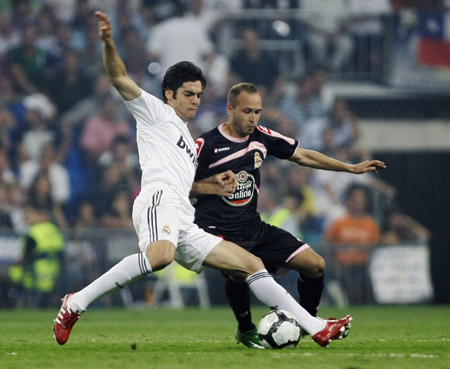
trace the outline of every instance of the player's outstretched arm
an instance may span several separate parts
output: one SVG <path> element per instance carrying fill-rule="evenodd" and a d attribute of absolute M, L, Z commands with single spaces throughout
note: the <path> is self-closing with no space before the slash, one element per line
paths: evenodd
<path fill-rule="evenodd" d="M 103 61 L 109 79 L 111 83 L 117 90 L 124 100 L 130 101 L 140 96 L 141 95 L 141 91 L 139 87 L 128 75 L 124 64 L 117 52 L 115 44 L 112 35 L 112 29 L 110 21 L 107 15 L 100 11 L 96 11 L 95 14 L 98 20 L 99 34 L 103 44 Z"/>
<path fill-rule="evenodd" d="M 230 169 L 226 171 L 201 180 L 194 182 L 191 189 L 190 197 L 197 197 L 203 195 L 210 195 L 229 196 L 235 192 L 237 185 L 237 179 L 235 175 Z"/>
<path fill-rule="evenodd" d="M 378 170 L 383 170 L 387 168 L 384 162 L 377 160 L 368 160 L 355 164 L 351 164 L 345 163 L 327 156 L 319 152 L 312 150 L 298 148 L 294 154 L 289 160 L 295 162 L 300 165 L 321 169 L 336 171 L 342 171 L 356 174 L 360 174 L 370 172 L 378 173 Z"/>

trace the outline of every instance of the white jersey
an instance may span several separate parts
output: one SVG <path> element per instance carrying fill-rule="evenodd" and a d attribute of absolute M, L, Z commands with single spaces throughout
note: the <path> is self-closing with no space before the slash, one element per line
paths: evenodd
<path fill-rule="evenodd" d="M 152 183 L 163 182 L 171 185 L 182 201 L 182 210 L 193 216 L 194 210 L 189 201 L 189 194 L 194 179 L 197 156 L 194 141 L 187 127 L 187 123 L 182 120 L 170 106 L 141 89 L 142 95 L 131 101 L 125 101 L 126 106 L 135 118 L 137 127 L 137 144 L 142 175 L 141 185 L 143 190 Z"/>

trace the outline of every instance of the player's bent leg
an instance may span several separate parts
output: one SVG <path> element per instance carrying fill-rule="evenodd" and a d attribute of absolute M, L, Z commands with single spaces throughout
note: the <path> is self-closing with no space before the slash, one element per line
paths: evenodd
<path fill-rule="evenodd" d="M 297 288 L 300 299 L 300 303 L 312 316 L 317 316 L 318 310 L 324 287 L 325 260 L 311 248 L 307 247 L 290 259 L 287 264 L 288 267 L 299 272 L 299 277 L 297 281 Z"/>
<path fill-rule="evenodd" d="M 312 316 L 296 302 L 294 298 L 281 286 L 275 282 L 272 276 L 268 273 L 260 259 L 233 243 L 226 241 L 221 241 L 210 253 L 204 261 L 204 265 L 225 271 L 236 279 L 237 277 L 247 276 L 245 280 L 251 290 L 258 299 L 272 309 L 281 309 L 289 311 L 295 315 L 303 327 L 310 333 L 317 333 L 325 327 L 325 322 Z"/>
<path fill-rule="evenodd" d="M 212 249 L 203 261 L 203 265 L 217 269 L 226 272 L 227 275 L 230 275 L 233 280 L 239 281 L 243 281 L 250 275 L 264 268 L 264 264 L 262 263 L 261 259 L 235 244 L 228 241 L 222 240 Z"/>
<path fill-rule="evenodd" d="M 324 258 L 315 252 L 312 248 L 309 247 L 298 253 L 291 259 L 287 263 L 287 265 L 290 269 L 298 271 L 310 278 L 319 278 L 324 275 L 325 271 L 326 264 Z"/>
<path fill-rule="evenodd" d="M 62 300 L 62 305 L 58 314 L 54 322 L 53 329 L 56 341 L 62 345 L 66 343 L 70 335 L 73 326 L 81 315 L 93 301 L 102 296 L 126 285 L 153 271 L 152 264 L 154 264 L 156 268 L 161 269 L 173 261 L 176 248 L 170 241 L 157 241 L 148 245 L 145 252 L 134 254 L 126 257 L 97 279 L 80 291 L 74 294 L 68 294 Z M 151 262 L 148 257 L 152 258 Z"/>

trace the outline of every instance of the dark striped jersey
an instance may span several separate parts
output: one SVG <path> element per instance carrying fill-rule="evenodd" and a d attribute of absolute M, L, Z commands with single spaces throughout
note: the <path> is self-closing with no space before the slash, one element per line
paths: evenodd
<path fill-rule="evenodd" d="M 260 180 L 260 167 L 267 156 L 272 155 L 281 159 L 291 158 L 299 144 L 298 141 L 284 136 L 263 126 L 258 126 L 252 134 L 243 138 L 234 138 L 225 133 L 221 125 L 203 134 L 196 140 L 198 163 L 195 179 L 197 181 L 231 169 L 237 176 L 238 184 L 235 193 L 228 197 L 213 195 L 205 195 L 199 196 L 195 205 L 195 221 L 201 228 L 215 227 L 228 230 L 234 227 L 240 228 L 260 218 L 257 212 L 257 202 Z"/>

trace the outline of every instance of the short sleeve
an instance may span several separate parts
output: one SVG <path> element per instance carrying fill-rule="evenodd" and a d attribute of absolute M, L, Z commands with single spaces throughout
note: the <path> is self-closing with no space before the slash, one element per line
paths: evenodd
<path fill-rule="evenodd" d="M 143 128 L 154 125 L 164 121 L 174 113 L 173 109 L 158 98 L 142 90 L 141 91 L 141 95 L 136 99 L 129 101 L 123 100 L 127 108 L 136 120 L 137 126 L 139 128 Z"/>

